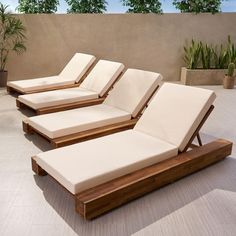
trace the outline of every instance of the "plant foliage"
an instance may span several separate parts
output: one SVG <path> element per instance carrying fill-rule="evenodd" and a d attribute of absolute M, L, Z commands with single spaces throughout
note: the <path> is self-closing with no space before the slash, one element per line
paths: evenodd
<path fill-rule="evenodd" d="M 57 11 L 57 7 L 59 4 L 59 0 L 19 0 L 19 5 L 17 8 L 18 11 L 22 13 L 30 14 L 43 13 L 48 13 L 46 14 L 54 13 Z"/>
<path fill-rule="evenodd" d="M 162 3 L 158 0 L 122 0 L 124 6 L 128 6 L 129 7 L 127 12 L 130 13 L 155 13 L 159 14 L 162 13 L 161 4 Z"/>
<path fill-rule="evenodd" d="M 68 13 L 103 13 L 107 10 L 106 8 L 107 2 L 104 0 L 66 0 L 70 8 L 68 9 L 67 10 Z"/>
<path fill-rule="evenodd" d="M 0 71 L 4 71 L 10 51 L 14 51 L 18 54 L 20 54 L 26 51 L 25 42 L 24 42 L 26 38 L 25 35 L 26 30 L 21 21 L 10 14 L 7 10 L 8 6 L 6 6 L 1 3 L 0 4 Z"/>
<path fill-rule="evenodd" d="M 197 41 L 192 40 L 190 46 L 184 46 L 185 56 L 184 55 L 184 60 L 187 66 L 187 68 L 192 69 L 196 69 L 198 66 L 200 58 L 201 48 L 201 43 Z"/>
<path fill-rule="evenodd" d="M 213 14 L 219 12 L 220 12 L 220 8 L 222 1 L 223 0 L 174 0 L 173 3 L 174 6 L 182 12 L 186 12 L 201 13 L 206 13 L 208 12 Z"/>
<path fill-rule="evenodd" d="M 231 62 L 235 64 L 236 64 L 236 53 L 235 44 L 231 42 L 231 38 L 232 37 L 228 36 L 228 40 L 225 46 L 222 44 L 213 46 L 193 39 L 192 40 L 190 44 L 187 43 L 184 47 L 184 54 L 185 52 L 184 58 L 187 68 L 192 69 L 226 69 Z"/>

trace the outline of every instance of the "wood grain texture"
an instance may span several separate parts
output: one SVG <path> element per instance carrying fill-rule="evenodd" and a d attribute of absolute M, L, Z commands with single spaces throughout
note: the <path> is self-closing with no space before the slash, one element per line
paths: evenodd
<path fill-rule="evenodd" d="M 85 191 L 76 195 L 76 211 L 86 219 L 92 219 L 115 208 L 152 191 L 165 185 L 173 182 L 185 176 L 193 173 L 221 160 L 230 155 L 232 151 L 232 143 L 221 139 L 178 155 L 165 161 L 134 172 L 106 183 Z"/>

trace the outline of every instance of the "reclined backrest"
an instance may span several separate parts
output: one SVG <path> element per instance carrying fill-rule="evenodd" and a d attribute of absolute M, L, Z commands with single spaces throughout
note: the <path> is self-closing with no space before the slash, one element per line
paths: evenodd
<path fill-rule="evenodd" d="M 89 74 L 81 84 L 80 87 L 83 88 L 96 92 L 102 97 L 109 89 L 124 69 L 124 65 L 122 63 L 104 60 L 99 60 L 98 62 Z"/>
<path fill-rule="evenodd" d="M 76 53 L 71 59 L 61 72 L 58 76 L 64 79 L 73 80 L 76 82 L 79 82 L 91 66 L 94 62 L 96 58 L 92 55 L 80 53 Z"/>
<path fill-rule="evenodd" d="M 165 83 L 159 90 L 140 119 L 137 123 L 134 129 L 158 138 L 179 147 L 179 151 L 183 151 L 197 128 L 215 100 L 216 96 L 214 92 L 209 90 L 187 86 L 168 83 Z"/>
<path fill-rule="evenodd" d="M 139 112 L 157 88 L 162 78 L 161 74 L 141 70 L 133 69 L 128 69 L 121 78 L 115 85 L 104 102 L 104 104 L 112 106 L 128 112 L 133 115 L 131 117 L 136 117 Z"/>

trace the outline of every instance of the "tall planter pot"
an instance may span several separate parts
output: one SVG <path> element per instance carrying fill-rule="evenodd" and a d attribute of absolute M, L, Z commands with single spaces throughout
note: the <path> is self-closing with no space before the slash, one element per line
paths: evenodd
<path fill-rule="evenodd" d="M 8 71 L 0 71 L 0 87 L 6 87 L 7 83 L 8 73 Z"/>
<path fill-rule="evenodd" d="M 225 75 L 225 70 L 223 69 L 188 69 L 184 67 L 181 70 L 181 82 L 186 85 L 222 85 L 223 83 L 223 79 Z"/>

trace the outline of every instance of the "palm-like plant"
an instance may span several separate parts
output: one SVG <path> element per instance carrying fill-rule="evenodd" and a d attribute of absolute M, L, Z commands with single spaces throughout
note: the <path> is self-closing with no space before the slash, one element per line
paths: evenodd
<path fill-rule="evenodd" d="M 8 6 L 6 6 L 1 3 L 0 4 L 0 72 L 4 72 L 10 51 L 14 51 L 18 54 L 20 54 L 26 51 L 25 42 L 26 37 L 25 34 L 26 30 L 24 26 L 21 21 L 10 14 L 7 10 Z"/>

